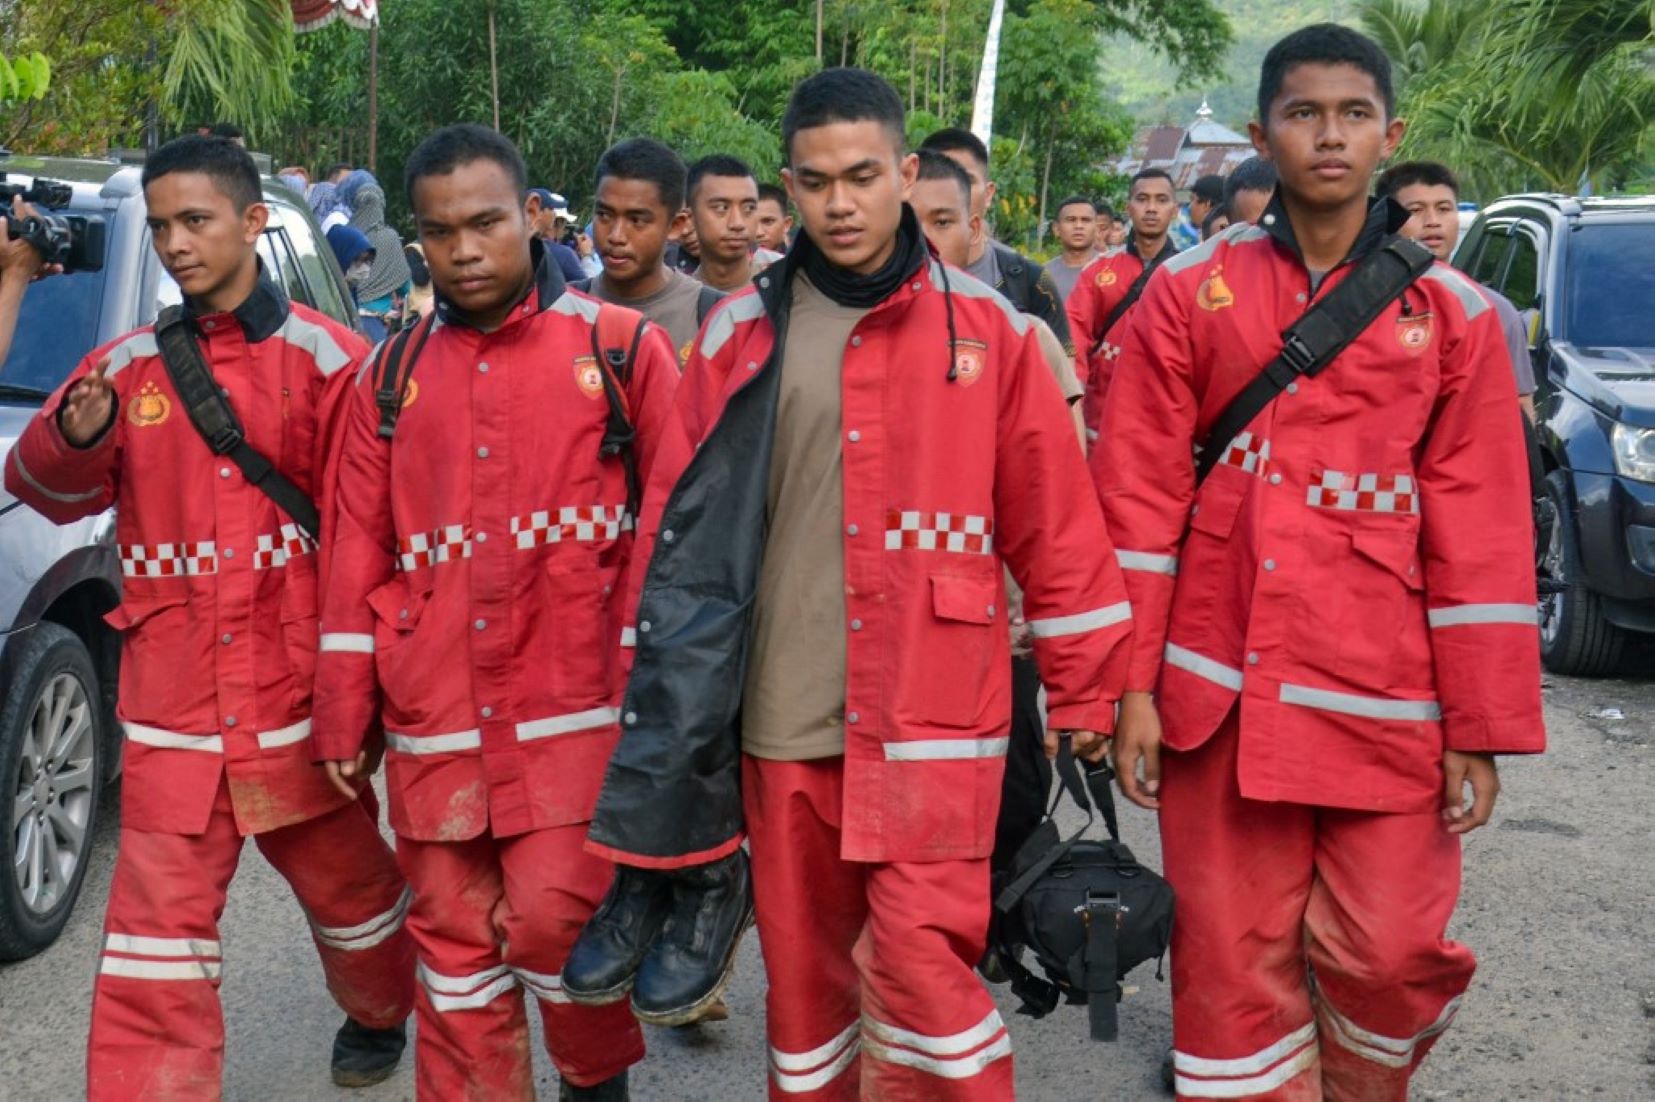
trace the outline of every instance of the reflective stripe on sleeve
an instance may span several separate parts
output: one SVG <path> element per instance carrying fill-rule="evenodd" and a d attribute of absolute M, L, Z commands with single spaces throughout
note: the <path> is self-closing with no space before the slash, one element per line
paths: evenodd
<path fill-rule="evenodd" d="M 41 483 L 28 469 L 24 463 L 20 453 L 14 449 L 10 455 L 22 479 L 38 493 L 50 500 L 62 503 L 77 503 L 95 499 L 103 492 L 101 486 L 89 491 L 77 493 L 56 491 Z"/>
<path fill-rule="evenodd" d="M 983 739 L 951 739 L 905 742 L 889 742 L 884 744 L 885 759 L 890 761 L 966 760 L 1005 757 L 1009 744 L 1009 736 Z"/>
<path fill-rule="evenodd" d="M 1124 570 L 1129 570 L 1173 576 L 1177 574 L 1178 566 L 1178 557 L 1174 555 L 1116 549 L 1116 555 L 1119 566 Z"/>
<path fill-rule="evenodd" d="M 364 633 L 322 633 L 320 637 L 319 650 L 324 653 L 329 652 L 371 654 L 375 653 L 375 642 L 372 634 Z"/>
<path fill-rule="evenodd" d="M 1487 604 L 1468 604 L 1445 606 L 1428 610 L 1428 625 L 1434 629 L 1456 626 L 1479 624 L 1516 624 L 1530 626 L 1538 624 L 1537 607 L 1531 604 L 1518 604 L 1491 603 Z"/>
<path fill-rule="evenodd" d="M 1086 633 L 1121 623 L 1131 618 L 1130 602 L 1123 601 L 1090 611 L 1067 616 L 1028 620 L 1026 624 L 1035 638 L 1052 638 Z"/>

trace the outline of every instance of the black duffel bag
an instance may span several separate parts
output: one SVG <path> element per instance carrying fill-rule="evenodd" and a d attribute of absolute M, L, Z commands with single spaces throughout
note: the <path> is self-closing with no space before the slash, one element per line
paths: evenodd
<path fill-rule="evenodd" d="M 1088 766 L 1084 777 L 1065 737 L 1055 763 L 1060 786 L 1045 819 L 1030 837 L 996 887 L 995 948 L 1023 1005 L 1019 1012 L 1042 1018 L 1062 1001 L 1088 1005 L 1092 1040 L 1113 1041 L 1118 1037 L 1117 1004 L 1121 996 L 1120 982 L 1136 965 L 1155 958 L 1158 980 L 1163 976 L 1160 964 L 1170 941 L 1174 904 L 1173 890 L 1161 876 L 1139 863 L 1120 838 L 1110 783 L 1114 774 L 1107 764 Z M 1053 816 L 1064 791 L 1088 814 L 1086 824 L 1070 838 L 1062 840 Z M 1094 803 L 1111 836 L 1106 842 L 1084 838 L 1095 820 Z M 1047 977 L 1042 980 L 1020 961 L 1026 948 Z"/>

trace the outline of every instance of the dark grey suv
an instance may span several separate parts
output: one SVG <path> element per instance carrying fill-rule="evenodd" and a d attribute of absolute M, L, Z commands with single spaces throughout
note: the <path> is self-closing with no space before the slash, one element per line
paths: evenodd
<path fill-rule="evenodd" d="M 0 839 L 0 962 L 40 952 L 56 938 L 74 905 L 86 869 L 101 787 L 118 773 L 120 738 L 113 716 L 119 637 L 102 619 L 119 601 L 121 571 L 114 549 L 112 512 L 59 527 L 0 490 L 0 804 L 11 804 Z M 89 350 L 155 318 L 160 306 L 179 301 L 179 292 L 149 246 L 139 168 L 113 162 L 4 156 L 0 168 L 12 184 L 42 177 L 72 185 L 74 199 L 65 213 L 100 215 L 108 227 L 104 269 L 56 276 L 32 285 L 27 292 L 13 347 L 0 368 L 0 462 L 44 401 Z M 272 219 L 258 247 L 265 266 L 293 297 L 355 327 L 355 312 L 337 266 L 303 200 L 272 179 L 264 188 Z"/>
<path fill-rule="evenodd" d="M 1600 675 L 1616 671 L 1633 640 L 1655 634 L 1655 198 L 1580 198 L 1543 194 L 1506 197 L 1483 210 L 1455 256 L 1456 264 L 1480 281 L 1501 291 L 1530 318 L 1539 441 L 1546 473 L 1540 529 L 1545 536 L 1540 565 L 1550 591 L 1541 602 L 1542 655 L 1549 670 L 1564 674 Z"/>

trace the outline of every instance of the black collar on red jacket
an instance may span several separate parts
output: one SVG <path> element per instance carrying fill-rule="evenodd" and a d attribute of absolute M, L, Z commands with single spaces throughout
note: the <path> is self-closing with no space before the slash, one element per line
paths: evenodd
<path fill-rule="evenodd" d="M 287 295 L 270 277 L 260 259 L 259 264 L 259 278 L 252 293 L 230 313 L 240 325 L 249 343 L 258 343 L 274 335 L 286 321 L 291 310 Z M 182 308 L 183 314 L 193 325 L 198 319 L 206 316 L 192 299 L 186 296 Z"/>
<path fill-rule="evenodd" d="M 1145 257 L 1138 247 L 1138 240 L 1134 231 L 1129 233 L 1123 249 L 1147 265 L 1152 262 L 1158 264 L 1170 258 L 1179 252 L 1170 232 L 1163 236 L 1163 247 L 1154 257 Z"/>
<path fill-rule="evenodd" d="M 1410 217 L 1409 212 L 1390 197 L 1382 196 L 1373 199 L 1370 203 L 1364 224 L 1348 254 L 1337 266 L 1358 261 L 1380 246 L 1385 239 L 1398 232 Z M 1259 226 L 1303 264 L 1303 257 L 1278 188 L 1260 218 Z"/>
<path fill-rule="evenodd" d="M 534 277 L 528 289 L 513 307 L 520 305 L 531 294 L 535 295 L 537 312 L 548 308 L 567 291 L 567 285 L 554 259 L 538 236 L 530 239 L 529 246 Z M 475 328 L 464 312 L 447 299 L 440 291 L 436 291 L 434 297 L 437 316 L 445 324 L 455 324 Z"/>

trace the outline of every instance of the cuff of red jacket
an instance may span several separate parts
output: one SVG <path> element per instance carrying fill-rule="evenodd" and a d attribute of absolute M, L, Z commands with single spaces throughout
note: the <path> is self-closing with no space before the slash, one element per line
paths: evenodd
<path fill-rule="evenodd" d="M 348 761 L 354 759 L 369 743 L 367 727 L 361 724 L 343 724 L 336 721 L 324 723 L 316 723 L 313 727 L 311 742 L 313 760 L 318 763 L 329 761 Z M 381 737 L 376 724 L 374 737 Z"/>
<path fill-rule="evenodd" d="M 1067 704 L 1048 704 L 1047 729 L 1061 731 L 1091 731 L 1106 734 L 1112 733 L 1115 727 L 1116 701 L 1103 699 Z"/>
<path fill-rule="evenodd" d="M 1538 715 L 1515 718 L 1495 718 L 1483 716 L 1448 716 L 1444 720 L 1446 749 L 1468 753 L 1527 754 L 1544 752 L 1546 737 L 1543 719 Z"/>
<path fill-rule="evenodd" d="M 112 448 L 116 434 L 108 428 L 86 447 L 76 447 L 65 437 L 55 415 L 48 414 L 43 416 L 50 428 L 45 434 L 31 436 L 40 446 L 26 449 L 30 454 L 26 463 L 23 449 L 14 452 L 14 460 L 20 473 L 32 488 L 55 499 L 93 496 L 100 493 L 109 462 L 108 451 Z"/>

